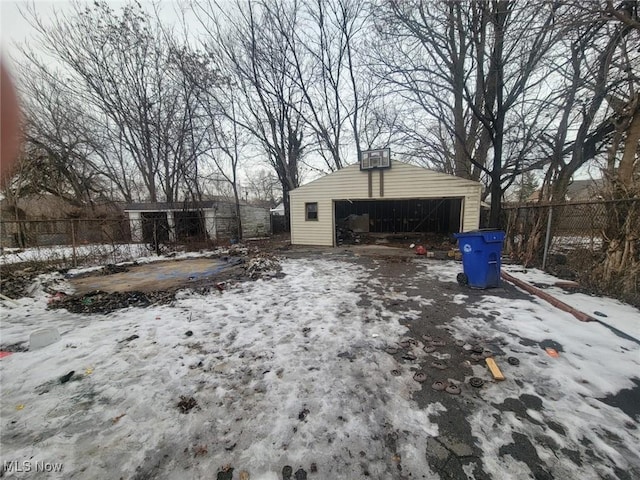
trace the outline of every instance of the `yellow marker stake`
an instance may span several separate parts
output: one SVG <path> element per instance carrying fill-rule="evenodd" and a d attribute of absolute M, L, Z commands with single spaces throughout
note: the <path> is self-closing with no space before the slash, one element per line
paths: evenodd
<path fill-rule="evenodd" d="M 505 380 L 505 378 L 498 366 L 493 358 L 486 358 L 485 360 L 488 367 L 492 375 L 495 380 L 500 381 Z"/>
<path fill-rule="evenodd" d="M 25 406 L 24 404 L 20 404 L 16 406 L 16 410 L 22 410 L 26 407 Z"/>

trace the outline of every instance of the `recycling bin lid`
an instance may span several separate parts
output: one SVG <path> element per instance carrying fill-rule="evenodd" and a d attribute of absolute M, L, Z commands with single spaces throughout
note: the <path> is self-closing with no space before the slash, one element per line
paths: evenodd
<path fill-rule="evenodd" d="M 454 233 L 454 237 L 457 239 L 462 238 L 481 238 L 487 243 L 499 242 L 503 242 L 505 237 L 505 232 L 501 230 L 495 229 L 480 229 L 471 231 L 459 233 Z"/>

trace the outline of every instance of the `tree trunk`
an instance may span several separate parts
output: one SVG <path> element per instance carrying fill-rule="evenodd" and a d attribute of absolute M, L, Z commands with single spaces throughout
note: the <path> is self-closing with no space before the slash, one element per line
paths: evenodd
<path fill-rule="evenodd" d="M 500 220 L 502 196 L 502 161 L 505 115 L 503 96 L 504 92 L 504 61 L 503 57 L 505 24 L 508 17 L 508 2 L 498 2 L 494 3 L 493 19 L 495 34 L 494 48 L 491 53 L 490 70 L 487 81 L 489 102 L 485 105 L 486 112 L 485 121 L 495 118 L 492 131 L 493 155 L 493 164 L 491 172 L 491 207 L 489 223 L 489 227 L 496 229 L 500 227 Z"/>
<path fill-rule="evenodd" d="M 634 165 L 638 162 L 637 158 L 640 141 L 640 94 L 636 94 L 635 99 L 630 102 L 629 109 L 633 111 L 635 106 L 635 113 L 628 128 L 624 152 L 618 169 L 618 173 L 617 177 L 622 186 L 626 189 L 630 188 L 633 182 Z"/>
<path fill-rule="evenodd" d="M 237 234 L 238 241 L 242 240 L 243 236 L 242 222 L 241 217 L 241 213 L 240 200 L 237 186 L 237 182 L 232 183 L 234 195 L 235 205 L 236 220 Z"/>
<path fill-rule="evenodd" d="M 289 232 L 291 231 L 290 214 L 290 207 L 289 188 L 288 183 L 282 181 L 283 201 L 285 221 L 285 231 Z"/>
<path fill-rule="evenodd" d="M 500 183 L 500 169 L 496 173 L 495 168 L 492 173 L 491 194 L 491 207 L 489 221 L 489 228 L 496 229 L 500 228 L 501 205 L 502 199 L 502 189 Z"/>
<path fill-rule="evenodd" d="M 612 149 L 610 153 L 608 176 L 610 184 L 609 193 L 614 201 L 607 204 L 607 225 L 603 234 L 603 245 L 606 249 L 606 253 L 602 268 L 602 276 L 605 287 L 620 289 L 627 293 L 637 292 L 637 286 L 640 275 L 640 262 L 638 248 L 640 248 L 640 202 L 635 200 L 640 190 L 635 183 L 635 174 L 640 168 L 637 158 L 640 139 L 640 109 L 637 102 L 640 97 L 637 95 L 628 102 L 628 110 L 631 115 L 630 121 L 618 131 L 620 137 L 624 139 L 624 152 L 616 171 L 615 166 L 616 151 Z M 619 125 L 625 125 L 622 121 Z"/>

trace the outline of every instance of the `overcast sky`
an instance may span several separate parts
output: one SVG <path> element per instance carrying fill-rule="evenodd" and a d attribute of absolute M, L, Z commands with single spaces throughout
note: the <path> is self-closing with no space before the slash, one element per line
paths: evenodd
<path fill-rule="evenodd" d="M 37 50 L 35 41 L 37 34 L 26 19 L 25 20 L 19 10 L 33 3 L 39 16 L 45 20 L 51 18 L 56 11 L 64 13 L 74 11 L 73 2 L 68 0 L 49 0 L 45 1 L 21 0 L 0 0 L 0 51 L 2 55 L 2 59 L 9 67 L 11 72 L 15 63 L 20 62 L 21 54 L 16 45 L 18 43 L 29 43 L 31 47 Z M 164 25 L 178 24 L 181 17 L 178 12 L 189 2 L 183 0 L 160 0 L 160 18 Z M 194 41 L 204 32 L 201 25 L 195 18 L 187 16 L 186 21 L 190 39 Z M 108 0 L 109 5 L 116 11 L 129 2 L 122 0 Z M 153 4 L 150 0 L 139 0 L 143 7 L 147 8 L 151 11 Z M 82 1 L 78 3 L 93 3 L 93 1 L 86 2 Z M 241 172 L 242 181 L 244 181 L 244 176 Z"/>
<path fill-rule="evenodd" d="M 54 0 L 29 2 L 25 0 L 11 1 L 13 0 L 0 0 L 0 25 L 1 31 L 0 40 L 2 48 L 3 59 L 11 65 L 11 58 L 18 54 L 15 44 L 16 42 L 21 43 L 32 40 L 35 34 L 34 30 L 22 16 L 20 12 L 20 7 L 25 8 L 28 4 L 33 3 L 39 13 L 44 18 L 50 18 L 55 10 L 68 11 L 71 7 L 71 3 L 67 0 Z"/>
<path fill-rule="evenodd" d="M 33 4 L 40 17 L 45 20 L 51 18 L 56 10 L 63 13 L 73 11 L 73 1 L 67 0 L 0 0 L 0 50 L 4 62 L 12 69 L 12 64 L 20 61 L 20 54 L 15 43 L 30 43 L 31 47 L 35 48 L 36 33 L 27 20 L 25 20 L 20 12 L 20 8 L 24 9 L 27 5 Z M 164 25 L 178 24 L 180 18 L 177 12 L 187 4 L 187 0 L 160 0 L 160 19 Z M 201 25 L 194 17 L 186 19 L 190 40 L 196 41 L 197 37 L 203 32 Z M 114 10 L 118 10 L 128 2 L 124 0 L 108 0 L 109 4 Z M 151 10 L 153 3 L 148 0 L 139 0 L 143 6 Z M 592 167 L 591 162 L 583 171 L 587 176 L 593 173 L 589 171 Z M 92 2 L 79 1 L 79 3 L 94 3 Z"/>
<path fill-rule="evenodd" d="M 27 42 L 32 44 L 36 34 L 28 21 L 24 19 L 20 12 L 20 8 L 24 8 L 32 3 L 41 17 L 45 20 L 52 17 L 55 11 L 66 12 L 73 12 L 73 2 L 66 0 L 0 0 L 0 46 L 3 58 L 11 66 L 13 56 L 15 62 L 20 56 L 15 44 Z M 162 0 L 160 16 L 163 24 L 168 25 L 177 22 L 178 16 L 176 12 L 180 6 L 184 6 L 188 2 L 175 0 Z M 118 10 L 128 2 L 119 0 L 108 0 L 109 4 L 114 10 Z M 189 32 L 198 32 L 200 25 L 196 20 L 189 21 Z M 142 5 L 151 9 L 152 5 L 151 1 L 139 0 Z M 81 3 L 92 3 L 91 1 Z"/>

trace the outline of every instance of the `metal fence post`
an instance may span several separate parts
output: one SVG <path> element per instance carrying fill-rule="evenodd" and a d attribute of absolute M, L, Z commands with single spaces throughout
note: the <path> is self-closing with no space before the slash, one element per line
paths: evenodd
<path fill-rule="evenodd" d="M 549 247 L 550 241 L 550 235 L 551 231 L 552 219 L 553 208 L 549 205 L 549 211 L 547 223 L 546 235 L 544 248 L 542 268 L 544 270 L 546 269 L 546 265 Z"/>
<path fill-rule="evenodd" d="M 76 239 L 75 230 L 74 219 L 70 220 L 71 224 L 71 233 L 72 247 L 72 251 L 73 267 L 77 269 L 77 262 L 76 243 Z"/>

